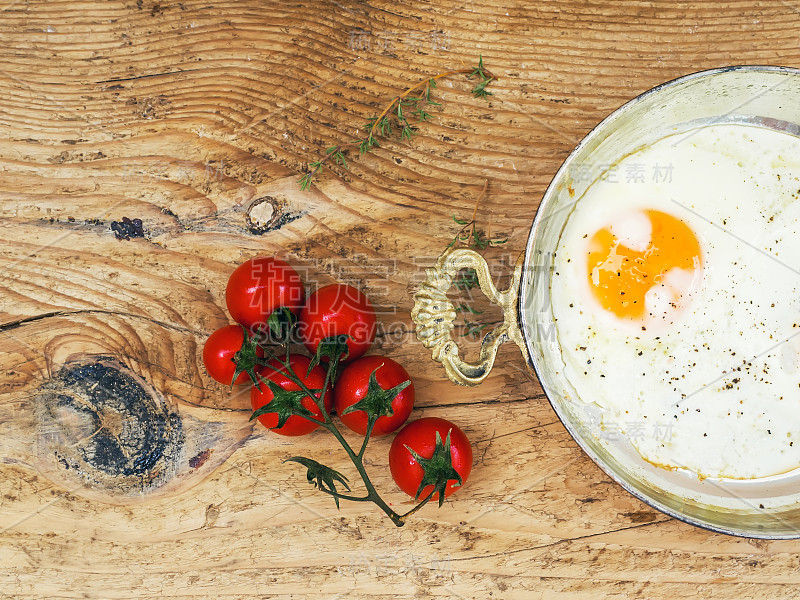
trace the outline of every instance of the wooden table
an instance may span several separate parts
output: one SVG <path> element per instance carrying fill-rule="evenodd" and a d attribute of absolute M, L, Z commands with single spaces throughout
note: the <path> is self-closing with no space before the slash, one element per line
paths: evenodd
<path fill-rule="evenodd" d="M 515 348 L 502 348 L 496 368 L 482 387 L 466 389 L 451 384 L 415 337 L 408 311 L 422 274 L 457 232 L 451 215 L 468 218 L 485 183 L 489 184 L 476 216 L 480 227 L 509 241 L 488 254 L 501 281 L 522 249 L 538 202 L 562 160 L 590 129 L 617 106 L 664 80 L 729 63 L 797 66 L 800 55 L 800 4 L 793 2 L 633 2 L 549 0 L 537 3 L 470 2 L 203 2 L 3 0 L 0 6 L 0 262 L 3 351 L 0 370 L 0 598 L 647 598 L 798 598 L 800 542 L 744 540 L 706 532 L 662 515 L 623 491 L 580 451 L 561 425 Z M 371 505 L 344 503 L 340 509 L 306 483 L 303 472 L 284 458 L 305 453 L 356 476 L 325 431 L 292 441 L 248 424 L 247 392 L 233 394 L 207 377 L 199 357 L 205 337 L 228 320 L 224 300 L 225 280 L 237 263 L 261 253 L 278 255 L 297 265 L 310 287 L 341 280 L 361 286 L 378 308 L 383 329 L 375 350 L 406 364 L 418 387 L 417 416 L 444 416 L 461 425 L 473 442 L 476 462 L 468 485 L 442 507 L 427 506 L 400 530 Z M 480 56 L 499 79 L 488 102 L 473 99 L 463 78 L 442 81 L 435 94 L 442 104 L 410 143 L 393 139 L 363 158 L 350 155 L 349 170 L 323 174 L 309 193 L 298 190 L 297 175 L 327 147 L 363 134 L 363 124 L 399 91 L 438 72 L 474 66 Z M 368 465 L 376 485 L 399 510 L 412 504 L 392 483 L 385 463 L 390 439 L 371 443 Z M 144 236 L 118 241 L 110 225 L 123 219 L 141 219 Z M 480 298 L 468 299 L 488 323 L 498 316 Z"/>

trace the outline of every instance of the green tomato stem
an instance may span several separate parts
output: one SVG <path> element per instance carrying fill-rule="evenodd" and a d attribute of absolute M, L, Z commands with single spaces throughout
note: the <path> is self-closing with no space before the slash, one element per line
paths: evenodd
<path fill-rule="evenodd" d="M 358 456 L 359 460 L 363 460 L 363 456 L 365 452 L 369 440 L 370 440 L 373 429 L 375 424 L 377 420 L 377 416 L 373 415 L 369 420 L 362 445 L 357 456 Z"/>
<path fill-rule="evenodd" d="M 352 495 L 341 494 L 337 492 L 332 492 L 323 488 L 316 488 L 320 491 L 331 496 L 341 499 L 359 502 L 372 501 L 372 499 L 369 495 L 361 497 L 351 496 Z"/>
<path fill-rule="evenodd" d="M 431 490 L 428 495 L 413 508 L 411 510 L 400 516 L 400 519 L 403 520 L 412 515 L 419 510 L 426 504 L 429 502 L 436 490 Z"/>
<path fill-rule="evenodd" d="M 403 519 L 396 512 L 392 510 L 380 496 L 371 481 L 363 464 L 362 456 L 356 454 L 332 421 L 322 425 L 336 437 L 350 458 L 358 472 L 367 490 L 367 497 L 374 503 L 399 527 L 404 525 Z M 368 439 L 365 437 L 364 447 Z"/>

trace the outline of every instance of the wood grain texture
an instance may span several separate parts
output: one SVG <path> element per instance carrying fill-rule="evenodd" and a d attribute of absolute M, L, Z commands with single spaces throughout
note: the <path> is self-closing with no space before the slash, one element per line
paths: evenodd
<path fill-rule="evenodd" d="M 3 0 L 0 4 L 0 396 L 0 598 L 509 598 L 794 598 L 800 578 L 800 541 L 749 541 L 713 534 L 667 518 L 615 486 L 571 441 L 514 348 L 503 348 L 492 376 L 476 390 L 453 387 L 414 336 L 409 316 L 414 288 L 455 232 L 451 214 L 466 215 L 488 179 L 479 223 L 510 241 L 492 254 L 501 280 L 522 250 L 536 206 L 562 160 L 593 126 L 620 104 L 663 81 L 702 69 L 731 64 L 799 65 L 800 6 L 792 2 L 632 2 L 553 0 L 538 3 L 378 1 L 309 2 L 112 0 L 105 2 Z M 274 253 L 297 265 L 310 286 L 344 280 L 361 286 L 379 308 L 382 332 L 376 349 L 404 363 L 417 383 L 418 413 L 457 420 L 474 443 L 476 463 L 468 486 L 440 509 L 428 508 L 398 530 L 374 508 L 344 503 L 338 513 L 284 457 L 304 452 L 347 472 L 348 465 L 324 432 L 292 441 L 249 426 L 246 395 L 233 395 L 206 377 L 199 357 L 205 336 L 228 321 L 223 307 L 226 277 L 239 262 L 260 253 Z M 462 81 L 444 82 L 436 92 L 443 106 L 410 144 L 392 141 L 304 195 L 297 188 L 298 173 L 330 144 L 357 137 L 364 122 L 401 88 L 440 71 L 473 65 L 479 54 L 499 78 L 489 103 L 475 101 Z M 129 444 L 128 413 L 92 404 L 95 391 L 72 383 L 68 374 L 100 363 L 118 370 L 152 401 L 151 413 L 181 428 L 166 459 L 138 470 L 126 461 L 149 446 L 119 446 L 130 478 L 104 480 L 101 465 L 79 465 L 50 451 L 99 442 L 95 430 Z M 379 490 L 394 490 L 385 462 L 389 440 L 375 440 L 368 464 Z M 142 219 L 146 236 L 120 242 L 109 227 L 124 217 Z M 398 490 L 386 494 L 395 506 L 409 503 Z"/>

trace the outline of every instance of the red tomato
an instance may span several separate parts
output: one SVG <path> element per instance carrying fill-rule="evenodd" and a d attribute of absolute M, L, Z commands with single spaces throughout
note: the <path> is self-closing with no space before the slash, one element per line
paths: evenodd
<path fill-rule="evenodd" d="M 367 413 L 362 410 L 342 414 L 345 409 L 363 399 L 367 394 L 370 376 L 375 371 L 377 384 L 384 390 L 389 390 L 406 381 L 410 381 L 410 376 L 400 364 L 391 359 L 378 356 L 366 356 L 349 363 L 340 374 L 334 389 L 334 405 L 341 421 L 351 430 L 365 436 L 368 423 Z M 380 416 L 376 421 L 371 435 L 385 435 L 398 429 L 408 418 L 413 408 L 415 397 L 413 382 L 396 396 L 392 402 L 393 416 Z"/>
<path fill-rule="evenodd" d="M 296 271 L 285 261 L 273 257 L 261 256 L 248 260 L 235 269 L 228 282 L 226 289 L 226 304 L 232 318 L 253 332 L 266 327 L 267 320 L 274 310 L 280 307 L 286 307 L 297 315 L 304 301 L 304 289 L 300 278 Z"/>
<path fill-rule="evenodd" d="M 217 381 L 230 386 L 236 366 L 233 360 L 237 352 L 241 349 L 244 339 L 242 328 L 238 325 L 228 325 L 213 332 L 206 341 L 203 350 L 203 361 L 208 374 Z M 234 384 L 240 384 L 252 381 L 247 373 L 243 372 L 238 375 Z M 264 356 L 263 348 L 257 347 L 256 354 L 260 357 Z"/>
<path fill-rule="evenodd" d="M 316 352 L 320 342 L 329 337 L 340 335 L 348 335 L 352 337 L 347 342 L 349 354 L 345 360 L 354 360 L 368 351 L 374 341 L 376 330 L 376 319 L 374 309 L 366 296 L 356 288 L 342 284 L 334 284 L 320 288 L 310 295 L 300 314 L 298 325 L 298 332 L 306 347 L 313 356 Z"/>
<path fill-rule="evenodd" d="M 299 436 L 308 434 L 319 426 L 303 417 L 295 415 L 291 416 L 281 428 L 274 428 L 278 423 L 279 418 L 277 413 L 267 413 L 258 417 L 259 421 L 266 427 L 279 434 L 289 436 Z M 292 370 L 310 390 L 322 389 L 325 381 L 325 372 L 320 366 L 315 366 L 307 376 L 310 359 L 302 355 L 294 354 L 290 356 L 289 365 Z M 298 385 L 288 378 L 281 364 L 274 359 L 269 364 L 282 370 L 277 372 L 268 367 L 261 367 L 256 371 L 265 379 L 269 379 L 287 391 L 296 391 L 300 389 Z M 262 382 L 259 389 L 254 385 L 251 391 L 251 403 L 254 411 L 269 403 L 274 397 L 266 383 Z M 325 421 L 316 403 L 307 395 L 301 402 L 302 406 L 311 411 L 320 422 Z M 332 404 L 332 395 L 329 388 L 325 395 L 325 408 L 330 411 Z"/>
<path fill-rule="evenodd" d="M 447 420 L 434 417 L 424 417 L 409 424 L 397 434 L 391 446 L 389 454 L 389 464 L 393 479 L 402 490 L 414 498 L 423 478 L 423 469 L 405 446 L 411 447 L 421 458 L 428 459 L 433 456 L 437 431 L 444 443 L 450 431 L 450 448 L 453 467 L 462 479 L 462 486 L 466 481 L 472 469 L 473 454 L 470 442 L 462 430 Z M 456 479 L 447 481 L 445 492 L 445 499 L 461 487 Z M 426 486 L 418 497 L 423 500 L 432 489 L 432 486 Z M 438 492 L 433 495 L 432 500 L 438 500 Z"/>

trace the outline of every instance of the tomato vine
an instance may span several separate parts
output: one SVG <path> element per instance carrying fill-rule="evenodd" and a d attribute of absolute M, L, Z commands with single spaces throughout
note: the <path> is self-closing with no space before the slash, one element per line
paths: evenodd
<path fill-rule="evenodd" d="M 382 416 L 393 414 L 392 401 L 410 384 L 410 380 L 387 390 L 382 389 L 375 380 L 375 371 L 371 373 L 369 391 L 355 408 L 365 411 L 368 419 L 366 433 L 359 448 L 353 448 L 343 435 L 331 416 L 329 395 L 335 385 L 340 364 L 348 355 L 348 335 L 331 336 L 319 345 L 308 369 L 327 364 L 324 383 L 319 390 L 309 388 L 302 373 L 297 373 L 292 369 L 290 346 L 296 324 L 288 309 L 282 308 L 283 315 L 276 315 L 270 322 L 277 327 L 271 333 L 282 341 L 282 357 L 274 351 L 275 346 L 268 346 L 265 339 L 258 340 L 257 345 L 265 350 L 264 359 L 255 355 L 254 345 L 256 336 L 250 336 L 244 327 L 245 341 L 237 357 L 249 365 L 254 363 L 262 369 L 256 369 L 254 383 L 257 387 L 267 385 L 273 396 L 271 401 L 253 412 L 251 421 L 268 413 L 278 413 L 278 423 L 276 428 L 284 425 L 290 417 L 295 416 L 312 421 L 332 434 L 344 450 L 358 473 L 365 489 L 364 495 L 352 495 L 349 479 L 342 473 L 313 459 L 302 456 L 292 456 L 283 462 L 296 462 L 306 468 L 307 481 L 321 492 L 332 497 L 338 509 L 341 500 L 357 502 L 373 502 L 399 527 L 403 526 L 408 518 L 428 503 L 438 490 L 444 490 L 447 483 L 461 485 L 461 478 L 452 466 L 449 444 L 443 445 L 439 439 L 433 457 L 419 461 L 424 473 L 425 485 L 431 484 L 434 488 L 422 498 L 413 508 L 402 514 L 393 510 L 377 491 L 368 474 L 364 462 L 364 456 L 376 422 Z M 278 372 L 293 382 L 298 390 L 286 390 L 261 374 L 266 371 Z M 320 412 L 316 416 L 303 405 L 304 398 L 311 398 Z M 251 374 L 253 369 L 242 369 Z M 439 498 L 440 506 L 443 499 L 443 493 Z M 277 330 L 280 322 L 282 331 Z"/>

